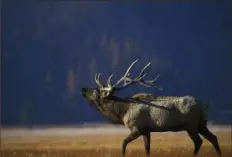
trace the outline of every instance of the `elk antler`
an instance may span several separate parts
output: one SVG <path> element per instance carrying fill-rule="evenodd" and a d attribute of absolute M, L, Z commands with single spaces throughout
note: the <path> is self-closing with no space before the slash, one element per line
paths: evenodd
<path fill-rule="evenodd" d="M 102 89 L 103 87 L 102 83 L 101 85 L 99 78 L 100 80 L 100 77 L 101 73 L 96 74 L 98 73 L 96 73 L 94 79 L 95 77 L 95 81 Z"/>
<path fill-rule="evenodd" d="M 131 69 L 134 65 L 139 59 L 136 59 L 135 61 L 131 63 L 131 64 L 128 68 L 123 76 L 114 84 L 112 84 L 111 79 L 112 81 L 113 74 L 111 74 L 107 80 L 107 84 L 108 85 L 104 86 L 100 83 L 99 77 L 100 79 L 100 72 L 97 76 L 97 74 L 95 74 L 95 80 L 97 84 L 102 88 L 100 89 L 110 92 L 111 90 L 111 92 L 122 89 L 129 86 L 130 85 L 137 83 L 146 87 L 154 87 L 160 90 L 162 90 L 162 88 L 155 86 L 155 82 L 158 78 L 161 75 L 159 75 L 155 78 L 152 80 L 147 80 L 147 81 L 143 79 L 147 74 L 145 71 L 146 70 L 149 65 L 150 67 L 151 62 L 150 62 L 146 65 L 144 67 L 140 72 L 138 76 L 133 79 L 129 77 L 130 75 L 130 71 Z M 121 87 L 117 87 L 116 89 L 116 86 L 122 83 L 123 81 L 123 85 Z"/>
<path fill-rule="evenodd" d="M 138 76 L 137 77 L 133 79 L 129 77 L 130 75 L 130 71 L 131 69 L 134 65 L 139 59 L 136 59 L 135 61 L 131 63 L 131 64 L 128 68 L 123 76 L 123 77 L 120 78 L 116 83 L 117 84 L 112 85 L 111 83 L 111 79 L 113 75 L 113 74 L 108 78 L 107 82 L 107 86 L 113 88 L 117 90 L 122 89 L 132 84 L 139 83 L 139 84 L 144 86 L 147 87 L 152 87 L 152 86 L 160 90 L 162 90 L 162 88 L 158 87 L 155 85 L 155 81 L 157 80 L 160 75 L 159 75 L 155 78 L 153 80 L 149 80 L 145 81 L 143 78 L 148 74 L 144 72 L 146 71 L 145 70 L 150 66 L 151 62 L 150 62 L 146 65 L 144 67 L 140 72 Z M 125 83 L 121 86 L 123 87 L 115 88 L 115 87 L 121 83 L 123 82 Z"/>

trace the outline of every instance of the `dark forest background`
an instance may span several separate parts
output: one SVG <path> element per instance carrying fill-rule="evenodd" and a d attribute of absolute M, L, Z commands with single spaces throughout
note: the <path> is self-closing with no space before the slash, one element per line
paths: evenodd
<path fill-rule="evenodd" d="M 124 97 L 140 92 L 149 92 L 159 95 L 170 95 L 181 96 L 189 94 L 194 96 L 210 105 L 208 119 L 217 123 L 231 123 L 232 108 L 231 104 L 232 78 L 231 72 L 232 62 L 232 3 L 218 2 L 184 3 L 120 3 L 60 1 L 59 2 L 39 1 L 33 2 L 5 0 L 1 2 L 1 103 L 1 124 L 6 125 L 69 124 L 78 124 L 88 122 L 94 122 L 105 121 L 104 117 L 96 111 L 92 109 L 80 94 L 81 86 L 97 87 L 94 81 L 94 75 L 97 71 L 102 73 L 102 78 L 105 82 L 107 78 L 113 71 L 115 74 L 114 81 L 120 77 L 131 62 L 140 56 L 140 60 L 133 70 L 133 74 L 148 62 L 152 62 L 149 72 L 150 76 L 161 75 L 156 84 L 165 90 L 159 91 L 153 88 L 134 86 L 124 90 L 117 95 Z"/>

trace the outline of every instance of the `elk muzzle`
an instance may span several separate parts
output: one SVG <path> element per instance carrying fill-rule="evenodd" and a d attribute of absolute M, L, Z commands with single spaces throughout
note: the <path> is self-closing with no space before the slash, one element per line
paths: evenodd
<path fill-rule="evenodd" d="M 84 96 L 85 96 L 88 89 L 85 87 L 81 89 L 81 95 Z"/>

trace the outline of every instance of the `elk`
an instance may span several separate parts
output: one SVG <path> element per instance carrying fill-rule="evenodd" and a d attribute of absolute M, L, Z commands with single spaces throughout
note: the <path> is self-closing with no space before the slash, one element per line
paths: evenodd
<path fill-rule="evenodd" d="M 114 124 L 120 124 L 125 126 L 130 130 L 130 134 L 123 140 L 121 147 L 121 153 L 122 157 L 125 157 L 127 144 L 143 135 L 145 153 L 147 157 L 150 157 L 150 140 L 151 132 L 165 132 L 170 131 L 174 132 L 181 131 L 186 131 L 193 142 L 194 146 L 193 156 L 197 155 L 202 144 L 202 140 L 199 135 L 200 134 L 210 142 L 211 142 L 219 156 L 221 156 L 221 152 L 217 138 L 213 133 L 211 133 L 207 127 L 206 110 L 206 106 L 201 101 L 197 100 L 192 96 L 187 95 L 181 97 L 167 96 L 154 96 L 151 94 L 137 94 L 129 98 L 120 98 L 114 95 L 115 92 L 124 89 L 133 84 L 139 84 L 148 87 L 155 87 L 159 89 L 162 89 L 156 86 L 155 83 L 159 75 L 154 80 L 144 80 L 144 77 L 148 74 L 144 71 L 151 63 L 150 61 L 140 72 L 138 76 L 133 79 L 129 77 L 130 75 L 130 70 L 138 60 L 137 58 L 129 67 L 121 78 L 113 85 L 111 79 L 112 81 L 113 74 L 109 76 L 105 85 L 101 84 L 100 77 L 101 73 L 95 75 L 95 81 L 100 88 L 82 88 L 81 91 L 82 96 L 86 99 L 90 105 L 101 113 L 110 121 Z"/>

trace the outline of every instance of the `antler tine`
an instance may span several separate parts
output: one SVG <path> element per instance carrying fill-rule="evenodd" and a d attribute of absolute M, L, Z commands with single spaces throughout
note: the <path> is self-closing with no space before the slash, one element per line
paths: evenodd
<path fill-rule="evenodd" d="M 137 78 L 141 77 L 139 78 L 141 78 L 145 77 L 147 73 L 142 76 L 141 76 L 144 72 L 147 67 L 152 63 L 150 62 L 145 66 L 144 67 L 139 74 Z M 145 76 L 144 77 L 144 75 L 145 75 Z"/>
<path fill-rule="evenodd" d="M 142 81 L 142 80 L 147 74 L 146 72 L 144 75 L 144 72 L 151 63 L 150 61 L 148 64 L 144 66 L 144 67 L 140 72 L 138 76 L 132 80 L 131 78 L 127 77 L 123 80 L 132 82 L 133 80 L 133 82 L 138 81 L 136 82 L 141 81 Z M 124 81 L 124 86 L 125 84 L 125 83 Z M 130 84 L 128 83 L 126 83 L 126 84 Z"/>
<path fill-rule="evenodd" d="M 153 80 L 143 81 L 149 84 L 154 84 L 155 82 L 158 78 L 159 76 L 160 78 L 160 74 L 158 74 Z"/>
<path fill-rule="evenodd" d="M 130 70 L 133 66 L 139 59 L 138 58 L 133 62 L 132 62 L 130 66 L 128 68 L 123 77 L 121 77 L 121 79 L 117 81 L 117 83 L 112 86 L 114 87 L 119 84 L 124 80 L 126 79 L 124 78 L 126 78 L 131 74 L 129 72 Z"/>
<path fill-rule="evenodd" d="M 97 74 L 96 72 L 94 79 L 95 77 L 95 81 L 98 85 L 99 86 L 102 88 L 104 86 L 100 83 L 100 79 L 99 81 L 101 73 Z"/>
<path fill-rule="evenodd" d="M 111 80 L 113 76 L 113 72 L 109 77 L 107 81 L 107 86 L 110 87 L 112 86 Z"/>
<path fill-rule="evenodd" d="M 128 77 L 130 75 L 126 75 L 128 76 L 124 78 L 124 83 L 121 88 L 118 89 L 120 89 L 124 88 L 132 84 L 133 84 L 137 83 L 146 87 L 154 87 L 158 89 L 159 90 L 163 90 L 162 88 L 158 87 L 155 85 L 155 81 L 157 80 L 160 75 L 160 74 L 153 79 L 154 80 L 150 80 L 146 81 L 142 79 L 148 74 L 143 72 L 146 70 L 144 69 L 148 69 L 147 68 L 151 63 L 150 61 L 146 66 L 145 65 L 143 69 L 142 69 L 137 77 L 133 79 Z"/>
<path fill-rule="evenodd" d="M 132 79 L 128 77 L 130 74 L 129 72 L 128 75 L 123 79 L 124 81 L 124 83 L 122 87 L 123 88 L 130 85 L 131 84 L 135 84 L 133 83 L 140 82 L 138 83 L 143 84 L 139 81 L 143 81 L 141 80 L 148 74 L 146 73 L 144 74 L 145 69 L 152 63 L 150 62 L 145 66 L 144 67 L 140 72 L 138 76 L 134 79 Z"/>
<path fill-rule="evenodd" d="M 159 90 L 163 90 L 163 89 L 155 85 L 155 81 L 160 77 L 160 74 L 158 74 L 153 80 L 145 81 L 140 82 L 140 84 L 141 84 L 147 87 L 152 87 L 152 86 L 158 89 Z"/>
<path fill-rule="evenodd" d="M 151 79 L 151 83 L 154 83 L 160 76 L 160 74 L 158 74 L 152 81 Z"/>

